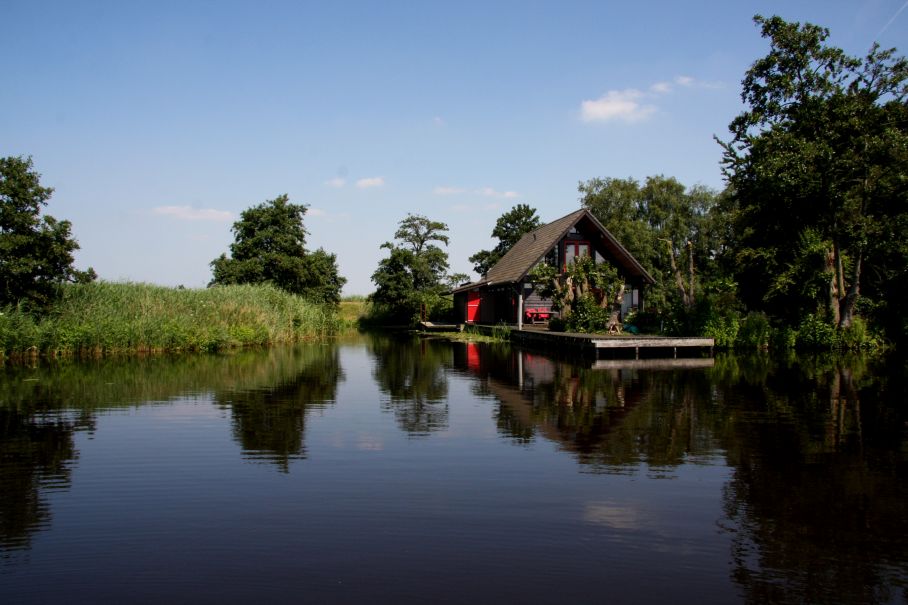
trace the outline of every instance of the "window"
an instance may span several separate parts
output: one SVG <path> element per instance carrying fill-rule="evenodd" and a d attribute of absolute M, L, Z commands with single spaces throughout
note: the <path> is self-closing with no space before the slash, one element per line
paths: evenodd
<path fill-rule="evenodd" d="M 575 258 L 590 257 L 590 245 L 588 241 L 574 240 L 565 240 L 564 245 L 564 265 L 562 266 L 562 270 L 566 270 L 569 265 L 574 262 Z"/>

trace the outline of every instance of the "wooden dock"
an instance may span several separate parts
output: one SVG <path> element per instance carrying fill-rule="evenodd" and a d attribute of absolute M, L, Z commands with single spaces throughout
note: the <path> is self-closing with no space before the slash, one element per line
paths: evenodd
<path fill-rule="evenodd" d="M 521 330 L 511 326 L 511 341 L 528 347 L 545 350 L 554 349 L 569 353 L 597 358 L 604 357 L 630 357 L 640 359 L 641 355 L 648 358 L 673 358 L 697 356 L 712 356 L 715 344 L 713 338 L 590 334 L 555 332 L 542 328 L 530 328 L 526 326 Z M 487 329 L 491 332 L 493 326 L 476 326 L 483 331 Z"/>

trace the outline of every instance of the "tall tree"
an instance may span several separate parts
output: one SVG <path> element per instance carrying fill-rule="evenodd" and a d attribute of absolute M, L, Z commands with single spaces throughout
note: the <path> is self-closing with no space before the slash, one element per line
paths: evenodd
<path fill-rule="evenodd" d="M 596 178 L 579 184 L 581 202 L 651 274 L 657 282 L 647 295 L 650 307 L 665 309 L 677 301 L 687 308 L 693 307 L 703 283 L 715 277 L 716 250 L 718 246 L 717 224 L 714 218 L 719 197 L 713 190 L 699 185 L 688 189 L 675 178 L 657 175 L 648 177 L 642 187 L 636 179 Z"/>
<path fill-rule="evenodd" d="M 71 222 L 64 220 L 60 221 L 49 215 L 39 216 L 54 190 L 40 185 L 40 174 L 34 171 L 31 158 L 11 157 L 0 158 L 0 306 L 23 302 L 42 307 L 52 301 L 60 284 L 66 282 L 91 281 L 97 277 L 92 268 L 84 272 L 75 270 L 73 254 L 80 247 L 71 234 Z"/>
<path fill-rule="evenodd" d="M 371 277 L 377 289 L 370 295 L 370 299 L 385 310 L 388 314 L 400 320 L 413 322 L 418 320 L 423 309 L 431 309 L 439 304 L 442 293 L 445 289 L 445 278 L 448 267 L 448 254 L 434 243 L 448 244 L 447 225 L 416 214 L 409 214 L 400 223 L 394 237 L 399 243 L 385 242 L 381 247 L 390 250 L 389 256 L 381 260 L 378 267 Z"/>
<path fill-rule="evenodd" d="M 894 236 L 886 230 L 892 215 L 903 216 L 906 208 L 905 176 L 908 165 L 908 122 L 904 117 L 908 61 L 896 57 L 894 49 L 882 50 L 875 44 L 864 58 L 855 58 L 826 43 L 830 31 L 812 24 L 789 23 L 778 17 L 754 17 L 764 37 L 770 40 L 770 53 L 756 61 L 745 74 L 741 96 L 748 108 L 729 125 L 733 140 L 723 143 L 723 166 L 737 205 L 735 263 L 743 297 L 750 307 L 765 308 L 780 315 L 803 315 L 824 307 L 831 321 L 843 328 L 851 324 L 867 266 L 878 263 L 877 242 Z M 792 305 L 793 276 L 802 276 L 818 243 L 825 252 L 813 266 L 826 283 L 811 309 Z"/>
<path fill-rule="evenodd" d="M 241 212 L 241 218 L 232 226 L 236 241 L 230 245 L 231 257 L 224 254 L 211 262 L 213 277 L 209 285 L 252 283 L 270 283 L 287 291 L 320 303 L 337 304 L 340 299 L 340 291 L 347 280 L 339 275 L 335 255 L 320 249 L 311 253 L 305 249 L 306 230 L 302 221 L 308 206 L 291 203 L 285 194 Z"/>
<path fill-rule="evenodd" d="M 535 209 L 526 204 L 517 204 L 510 210 L 499 217 L 491 235 L 499 240 L 498 244 L 491 250 L 482 250 L 467 259 L 474 264 L 474 271 L 481 275 L 486 273 L 521 239 L 523 235 L 536 229 L 541 225 Z"/>

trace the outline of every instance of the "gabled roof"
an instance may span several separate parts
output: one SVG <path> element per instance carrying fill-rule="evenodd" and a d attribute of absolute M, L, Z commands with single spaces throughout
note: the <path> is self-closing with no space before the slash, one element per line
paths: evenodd
<path fill-rule="evenodd" d="M 582 222 L 592 227 L 599 234 L 599 241 L 594 243 L 594 248 L 605 248 L 627 277 L 637 277 L 651 284 L 656 282 L 641 265 L 587 209 L 580 209 L 524 235 L 488 272 L 480 281 L 457 288 L 455 292 L 470 289 L 484 285 L 516 283 L 522 280 L 549 251 L 575 226 Z"/>

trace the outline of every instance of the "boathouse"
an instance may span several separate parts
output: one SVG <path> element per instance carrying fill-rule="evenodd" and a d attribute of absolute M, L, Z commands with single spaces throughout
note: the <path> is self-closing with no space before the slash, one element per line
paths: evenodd
<path fill-rule="evenodd" d="M 607 262 L 612 264 L 624 279 L 627 286 L 622 303 L 622 317 L 633 309 L 643 310 L 645 286 L 656 283 L 646 270 L 588 210 L 580 209 L 526 234 L 478 281 L 458 287 L 453 291 L 455 312 L 460 323 L 487 324 L 507 323 L 521 327 L 525 320 L 544 319 L 553 316 L 552 301 L 540 296 L 528 275 L 537 264 L 545 262 L 564 271 L 575 258 L 586 256 L 594 257 L 597 263 Z"/>

